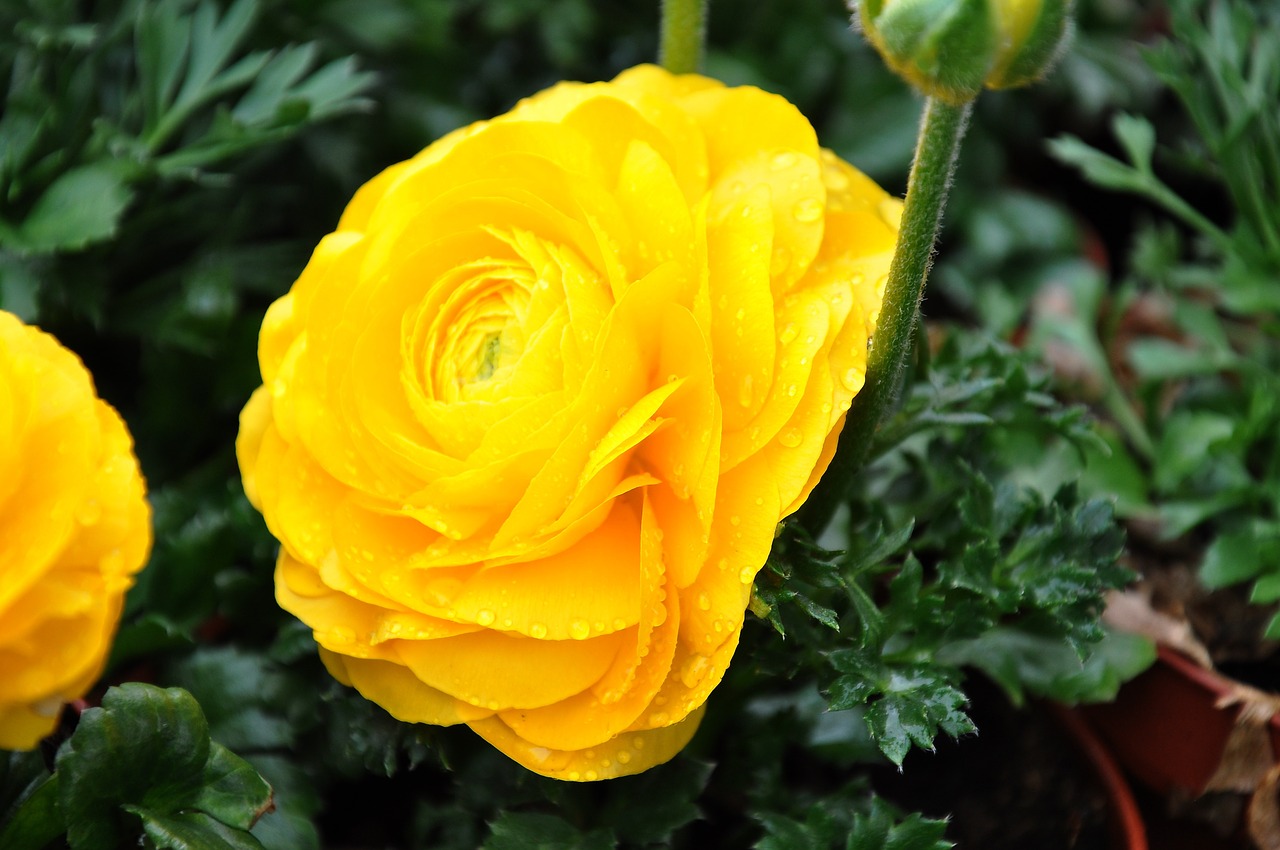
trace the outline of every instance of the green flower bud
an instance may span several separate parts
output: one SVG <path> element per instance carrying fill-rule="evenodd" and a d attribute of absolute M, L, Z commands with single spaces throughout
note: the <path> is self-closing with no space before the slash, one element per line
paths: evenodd
<path fill-rule="evenodd" d="M 925 94 L 958 104 L 973 99 L 983 87 L 1004 88 L 1021 86 L 1039 79 L 1052 65 L 1068 33 L 1071 0 L 856 0 L 856 7 L 863 31 L 891 68 Z"/>

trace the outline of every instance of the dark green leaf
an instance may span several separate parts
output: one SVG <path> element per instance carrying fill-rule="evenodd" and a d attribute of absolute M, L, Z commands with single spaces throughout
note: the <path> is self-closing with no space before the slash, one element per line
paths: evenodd
<path fill-rule="evenodd" d="M 141 818 L 144 833 L 158 850 L 263 850 L 262 844 L 248 832 L 230 827 L 207 815 L 197 812 L 187 812 L 172 814 L 157 813 L 140 806 L 124 806 L 126 810 Z"/>
<path fill-rule="evenodd" d="M 41 195 L 17 230 L 17 242 L 9 247 L 25 252 L 39 254 L 76 250 L 111 237 L 116 233 L 120 219 L 133 197 L 122 168 L 109 160 L 76 168 L 63 174 Z"/>
<path fill-rule="evenodd" d="M 205 813 L 231 828 L 249 830 L 272 804 L 271 788 L 250 764 L 215 741 L 211 746 L 200 789 L 189 807 Z"/>
<path fill-rule="evenodd" d="M 610 834 L 602 832 L 583 833 L 562 819 L 555 816 L 535 813 L 503 813 L 491 824 L 491 833 L 484 845 L 484 850 L 603 850 L 616 847 L 616 841 Z"/>
<path fill-rule="evenodd" d="M 270 789 L 245 762 L 208 739 L 208 726 L 195 698 L 179 688 L 164 690 L 133 682 L 108 690 L 101 707 L 84 711 L 76 731 L 58 752 L 59 801 L 68 823 L 67 839 L 73 850 L 112 850 L 128 842 L 137 826 L 121 813 L 131 810 L 154 820 L 186 812 L 174 822 L 156 820 L 158 829 L 176 829 L 175 840 L 202 835 L 204 819 L 190 820 L 194 810 L 202 809 L 214 818 L 224 817 L 237 825 L 248 825 L 270 806 Z M 256 842 L 235 846 L 256 847 Z"/>

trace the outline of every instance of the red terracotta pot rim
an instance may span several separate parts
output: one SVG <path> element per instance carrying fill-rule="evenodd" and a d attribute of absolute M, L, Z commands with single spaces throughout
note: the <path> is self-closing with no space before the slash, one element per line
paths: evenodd
<path fill-rule="evenodd" d="M 1217 698 L 1224 697 L 1232 691 L 1235 681 L 1221 674 L 1202 666 L 1188 656 L 1164 644 L 1157 644 L 1159 661 L 1167 665 Z M 1269 723 L 1275 730 L 1280 731 L 1280 713 L 1271 716 Z"/>
<path fill-rule="evenodd" d="M 1085 756 L 1102 782 L 1112 806 L 1112 821 L 1113 837 L 1121 842 L 1120 846 L 1127 850 L 1148 850 L 1145 825 L 1141 813 L 1127 781 L 1115 759 L 1091 727 L 1077 712 L 1055 703 L 1048 703 L 1050 710 L 1063 727 L 1081 747 Z"/>

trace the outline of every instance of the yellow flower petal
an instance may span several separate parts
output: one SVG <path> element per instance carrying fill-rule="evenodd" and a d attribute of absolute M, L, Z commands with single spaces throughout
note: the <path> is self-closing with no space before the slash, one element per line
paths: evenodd
<path fill-rule="evenodd" d="M 813 129 L 794 107 L 775 95 L 642 65 L 607 83 L 562 83 L 523 101 L 506 115 L 457 130 L 362 188 L 294 287 L 266 316 L 259 352 L 266 386 L 246 406 L 238 448 L 246 489 L 284 546 L 276 579 L 280 602 L 312 626 L 331 672 L 403 719 L 447 725 L 464 721 L 519 763 L 551 777 L 585 781 L 636 772 L 670 758 L 686 741 L 735 652 L 754 577 L 767 558 L 777 523 L 804 500 L 831 459 L 844 415 L 863 378 L 901 205 L 817 143 Z"/>
<path fill-rule="evenodd" d="M 668 761 L 687 745 L 701 721 L 703 712 L 700 708 L 678 723 L 654 729 L 624 733 L 603 744 L 581 750 L 565 751 L 536 746 L 522 739 L 497 717 L 470 722 L 471 729 L 510 758 L 530 770 L 548 777 L 569 781 L 593 781 L 632 775 Z"/>

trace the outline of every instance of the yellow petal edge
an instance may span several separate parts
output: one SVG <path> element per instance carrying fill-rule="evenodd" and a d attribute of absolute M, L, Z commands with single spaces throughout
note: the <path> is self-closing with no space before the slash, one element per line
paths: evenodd
<path fill-rule="evenodd" d="M 117 627 L 124 595 L 148 556 L 151 544 L 150 509 L 130 436 L 116 411 L 96 396 L 91 377 L 78 358 L 49 335 L 0 310 L 0 749 L 29 750 L 54 729 L 62 704 L 83 697 L 100 676 Z"/>

